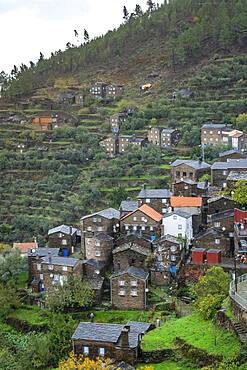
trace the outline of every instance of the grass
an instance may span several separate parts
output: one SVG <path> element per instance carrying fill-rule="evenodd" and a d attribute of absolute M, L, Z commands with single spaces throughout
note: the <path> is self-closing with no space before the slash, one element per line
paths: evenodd
<path fill-rule="evenodd" d="M 162 311 L 131 311 L 111 310 L 109 311 L 94 311 L 95 318 L 95 322 L 108 323 L 116 323 L 125 324 L 129 321 L 145 321 L 149 322 L 151 321 L 153 322 L 162 315 Z M 77 320 L 77 318 L 83 321 L 88 321 L 88 316 L 89 312 L 86 312 L 86 313 L 75 315 Z"/>
<path fill-rule="evenodd" d="M 48 320 L 47 311 L 43 310 L 36 306 L 25 306 L 27 307 L 17 309 L 8 316 L 11 317 L 24 321 L 25 321 L 32 325 L 43 325 L 47 324 Z"/>
<path fill-rule="evenodd" d="M 183 339 L 188 343 L 200 349 L 202 349 L 213 355 L 221 355 L 227 358 L 233 357 L 237 355 L 240 349 L 240 345 L 235 335 L 226 330 L 216 328 L 211 321 L 205 321 L 197 314 L 193 314 L 193 315 L 174 320 L 167 321 L 163 326 L 152 331 L 144 336 L 142 346 L 145 351 L 150 351 L 156 349 L 175 348 L 175 340 L 177 336 Z"/>
<path fill-rule="evenodd" d="M 177 362 L 170 360 L 168 360 L 158 364 L 148 364 L 147 366 L 152 368 L 154 370 L 192 370 L 196 369 L 191 363 L 186 361 Z M 140 365 L 136 368 L 139 370 L 140 370 L 146 365 Z"/>

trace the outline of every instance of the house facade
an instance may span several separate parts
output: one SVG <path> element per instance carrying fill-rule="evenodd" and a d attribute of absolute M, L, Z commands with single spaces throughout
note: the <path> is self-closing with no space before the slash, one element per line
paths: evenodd
<path fill-rule="evenodd" d="M 77 229 L 71 226 L 63 225 L 59 226 L 49 230 L 48 233 L 48 244 L 49 248 L 60 248 L 61 253 L 63 256 L 67 256 L 73 253 L 77 242 Z"/>
<path fill-rule="evenodd" d="M 96 259 L 96 260 L 105 262 L 107 264 L 111 262 L 111 259 L 113 247 L 113 237 L 107 234 L 102 232 L 103 233 L 86 233 L 85 238 L 85 245 L 86 259 Z"/>
<path fill-rule="evenodd" d="M 208 215 L 217 213 L 232 209 L 234 209 L 236 205 L 236 202 L 231 198 L 227 196 L 225 196 L 221 195 L 223 196 L 218 196 L 209 198 L 207 202 L 207 213 Z"/>
<path fill-rule="evenodd" d="M 185 180 L 181 180 L 177 182 L 172 184 L 172 191 L 174 196 L 181 196 L 185 197 L 198 196 L 205 196 L 207 193 L 209 184 L 208 181 L 197 182 L 189 179 Z"/>
<path fill-rule="evenodd" d="M 104 357 L 109 358 L 113 358 L 118 361 L 126 361 L 128 358 L 128 363 L 135 364 L 140 355 L 140 348 L 142 336 L 153 327 L 150 324 L 138 322 L 130 322 L 126 325 L 116 324 L 97 323 L 81 322 L 72 336 L 72 342 L 73 352 L 77 355 L 83 355 L 92 358 Z"/>
<path fill-rule="evenodd" d="M 233 149 L 231 150 L 225 151 L 219 154 L 219 160 L 222 162 L 227 162 L 232 159 L 241 159 L 246 158 L 246 154 L 245 154 L 241 151 Z"/>
<path fill-rule="evenodd" d="M 117 136 L 110 136 L 105 139 L 101 141 L 100 141 L 99 145 L 103 148 L 110 157 L 112 157 L 117 154 L 119 153 L 119 140 Z"/>
<path fill-rule="evenodd" d="M 147 294 L 148 272 L 140 268 L 137 268 L 133 266 L 129 266 L 126 270 L 116 272 L 112 275 L 111 280 L 111 298 L 112 306 L 117 309 L 126 309 L 127 306 L 129 309 L 133 309 L 142 310 L 146 309 L 147 301 Z"/>
<path fill-rule="evenodd" d="M 227 187 L 227 178 L 229 174 L 231 171 L 242 172 L 246 172 L 247 170 L 247 159 L 233 159 L 226 162 L 216 162 L 212 165 L 211 170 L 212 184 L 213 186 L 217 186 L 221 188 L 223 188 Z"/>
<path fill-rule="evenodd" d="M 120 135 L 118 136 L 119 144 L 119 153 L 121 154 L 125 152 L 126 152 L 126 151 L 128 147 L 132 142 L 134 138 L 134 135 Z"/>
<path fill-rule="evenodd" d="M 162 215 L 146 204 L 144 204 L 135 211 L 121 218 L 120 224 L 121 232 L 124 233 L 134 233 L 146 236 L 154 240 L 155 239 L 160 236 L 161 232 Z"/>
<path fill-rule="evenodd" d="M 205 145 L 228 145 L 229 143 L 228 136 L 228 132 L 232 131 L 231 127 L 224 124 L 219 124 L 207 123 L 202 126 L 201 131 L 201 143 Z"/>
<path fill-rule="evenodd" d="M 116 247 L 113 251 L 113 261 L 114 271 L 121 271 L 126 269 L 130 266 L 133 266 L 137 268 L 145 268 L 145 262 L 147 258 L 151 253 L 151 252 L 150 248 L 148 248 L 141 246 L 141 245 L 134 242 L 130 242 L 128 243 L 122 244 Z"/>
<path fill-rule="evenodd" d="M 192 215 L 189 214 L 185 212 L 180 211 L 177 211 L 166 214 L 163 218 L 162 225 L 162 235 L 164 235 L 168 234 L 176 237 L 183 238 L 190 242 L 193 237 Z"/>
<path fill-rule="evenodd" d="M 197 182 L 203 175 L 208 174 L 210 175 L 210 165 L 204 162 L 195 160 L 182 160 L 178 159 L 171 164 L 171 169 L 172 183 L 181 182 L 179 181 L 187 180 L 191 180 Z"/>
<path fill-rule="evenodd" d="M 145 204 L 146 204 L 154 209 L 158 212 L 164 214 L 162 213 L 167 213 L 168 210 L 170 206 L 170 199 L 172 195 L 172 194 L 169 189 L 146 189 L 146 187 L 144 187 L 140 192 L 138 195 L 138 201 L 139 207 Z"/>
<path fill-rule="evenodd" d="M 234 249 L 233 243 L 229 237 L 229 235 L 219 228 L 212 227 L 205 230 L 203 230 L 196 235 L 194 236 L 193 245 L 194 246 L 198 248 L 204 248 L 205 250 L 212 249 L 217 249 L 222 251 L 222 256 L 227 256 L 229 257 L 233 255 Z"/>
<path fill-rule="evenodd" d="M 89 215 L 87 215 L 81 218 L 81 230 L 82 234 L 86 232 L 90 232 L 97 233 L 104 232 L 110 235 L 113 233 L 117 232 L 119 225 L 120 215 L 120 211 L 113 208 L 109 208 Z M 82 242 L 84 238 L 82 236 Z"/>
<path fill-rule="evenodd" d="M 105 89 L 105 94 L 107 99 L 113 99 L 113 100 L 119 97 L 123 94 L 124 88 L 124 86 L 122 85 L 109 84 L 111 85 L 107 85 Z"/>
<path fill-rule="evenodd" d="M 164 147 L 168 147 L 175 146 L 178 142 L 180 139 L 180 132 L 176 129 L 172 129 L 164 128 L 161 132 L 161 146 Z"/>
<path fill-rule="evenodd" d="M 107 84 L 103 82 L 96 82 L 92 84 L 89 91 L 90 91 L 91 96 L 95 97 L 96 98 L 101 99 L 105 98 L 106 94 L 106 90 Z"/>
<path fill-rule="evenodd" d="M 219 228 L 223 231 L 228 233 L 229 237 L 233 237 L 234 225 L 234 211 L 235 210 L 232 209 L 228 210 L 213 214 L 207 216 L 207 222 L 209 227 L 212 227 Z"/>

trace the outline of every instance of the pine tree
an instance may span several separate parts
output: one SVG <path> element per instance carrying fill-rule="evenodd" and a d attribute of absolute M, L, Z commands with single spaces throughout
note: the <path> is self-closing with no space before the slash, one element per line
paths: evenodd
<path fill-rule="evenodd" d="M 125 5 L 123 8 L 123 15 L 124 13 L 123 19 L 127 22 L 129 18 L 129 13 Z"/>
<path fill-rule="evenodd" d="M 155 8 L 155 4 L 152 0 L 149 0 L 147 1 L 148 11 L 151 11 L 149 12 L 153 11 Z"/>
<path fill-rule="evenodd" d="M 41 51 L 40 54 L 39 61 L 40 61 L 44 60 L 44 56 Z"/>
<path fill-rule="evenodd" d="M 135 10 L 135 14 L 136 16 L 140 16 L 144 13 L 143 12 L 140 5 L 138 4 L 136 4 Z"/>
<path fill-rule="evenodd" d="M 84 30 L 84 39 L 85 43 L 88 43 L 90 38 L 89 35 L 89 34 L 85 28 Z"/>

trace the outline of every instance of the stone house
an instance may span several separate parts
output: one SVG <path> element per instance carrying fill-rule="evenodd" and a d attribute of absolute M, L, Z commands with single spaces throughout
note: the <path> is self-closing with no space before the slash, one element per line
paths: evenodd
<path fill-rule="evenodd" d="M 152 243 L 150 240 L 150 239 L 143 235 L 139 235 L 134 233 L 133 233 L 126 234 L 121 234 L 115 241 L 115 243 L 116 247 L 128 243 L 133 243 L 137 244 L 146 249 L 150 249 L 148 250 L 152 251 Z"/>
<path fill-rule="evenodd" d="M 104 291 L 105 279 L 103 276 L 99 276 L 96 278 L 89 278 L 85 277 L 83 280 L 84 283 L 88 284 L 91 288 L 93 292 L 93 304 L 96 305 L 100 305 L 102 302 L 104 294 Z"/>
<path fill-rule="evenodd" d="M 118 271 L 113 274 L 111 278 L 111 298 L 112 306 L 117 309 L 126 309 L 127 306 L 129 310 L 130 309 L 145 310 L 147 303 L 147 294 L 148 272 L 140 268 L 137 268 L 133 266 L 129 266 L 126 270 Z"/>
<path fill-rule="evenodd" d="M 208 189 L 209 185 L 208 181 L 197 182 L 189 179 L 185 180 L 181 180 L 177 182 L 172 184 L 172 189 L 174 197 L 175 196 L 181 196 L 185 197 L 198 196 L 206 196 Z"/>
<path fill-rule="evenodd" d="M 154 251 L 155 254 L 157 258 L 157 261 L 160 262 L 168 263 L 171 265 L 176 265 L 178 268 L 181 263 L 184 257 L 185 253 L 185 247 L 183 242 L 172 235 L 166 234 L 158 240 L 153 243 Z"/>
<path fill-rule="evenodd" d="M 73 352 L 77 355 L 82 355 L 95 359 L 99 357 L 113 358 L 118 361 L 128 361 L 128 363 L 135 364 L 139 358 L 141 353 L 141 341 L 144 334 L 152 328 L 150 324 L 142 322 L 130 322 L 126 325 L 119 324 L 97 323 L 81 322 L 72 336 L 72 342 Z"/>
<path fill-rule="evenodd" d="M 161 229 L 162 215 L 152 208 L 146 204 L 144 204 L 136 210 L 120 219 L 120 228 L 122 233 L 134 233 L 145 236 L 150 237 L 151 240 L 154 240 L 161 235 Z"/>
<path fill-rule="evenodd" d="M 161 127 L 157 126 L 152 127 L 150 126 L 148 133 L 148 141 L 154 145 L 161 146 L 161 135 L 162 131 L 166 129 L 165 127 Z"/>
<path fill-rule="evenodd" d="M 217 213 L 235 208 L 236 204 L 236 202 L 231 198 L 227 196 L 221 195 L 219 196 L 213 197 L 208 199 L 207 204 L 207 213 L 208 215 Z"/>
<path fill-rule="evenodd" d="M 126 111 L 122 112 L 117 113 L 110 117 L 110 124 L 112 133 L 117 134 L 120 130 L 122 124 L 127 120 L 128 116 L 128 112 Z"/>
<path fill-rule="evenodd" d="M 233 171 L 242 172 L 246 172 L 247 170 L 247 159 L 233 159 L 226 162 L 216 162 L 212 165 L 211 170 L 212 184 L 213 186 L 217 186 L 221 188 L 225 188 L 227 185 L 227 178 L 230 172 Z"/>
<path fill-rule="evenodd" d="M 37 265 L 41 263 L 43 257 L 47 257 L 49 255 L 55 256 L 59 256 L 59 253 L 60 249 L 58 248 L 45 248 L 39 247 L 36 249 L 30 249 L 28 252 L 28 280 L 30 284 L 32 281 L 36 281 L 39 286 L 41 285 L 40 278 L 40 268 L 38 271 L 37 266 Z"/>
<path fill-rule="evenodd" d="M 169 262 L 160 262 L 156 260 L 152 265 L 150 268 L 150 282 L 152 286 L 158 286 L 165 287 L 170 285 L 171 281 L 171 267 Z"/>
<path fill-rule="evenodd" d="M 96 82 L 92 84 L 89 91 L 90 91 L 90 95 L 96 98 L 101 99 L 105 98 L 106 94 L 106 90 L 107 84 L 103 82 Z"/>
<path fill-rule="evenodd" d="M 82 248 L 85 256 L 84 246 L 85 248 L 85 234 L 88 232 L 99 233 L 103 232 L 108 234 L 112 236 L 112 235 L 116 234 L 119 229 L 120 211 L 113 208 L 109 208 L 104 210 L 88 215 L 82 217 L 80 221 L 81 225 L 81 231 L 82 235 L 81 240 Z"/>
<path fill-rule="evenodd" d="M 107 99 L 115 99 L 119 97 L 123 94 L 124 89 L 123 85 L 119 85 L 111 84 L 112 85 L 107 85 L 105 89 L 105 94 Z"/>
<path fill-rule="evenodd" d="M 241 150 L 246 148 L 246 138 L 244 132 L 238 130 L 234 130 L 229 133 L 229 139 L 231 147 L 237 150 Z"/>
<path fill-rule="evenodd" d="M 107 264 L 111 262 L 112 253 L 113 247 L 113 237 L 103 232 L 99 233 L 86 233 L 85 236 L 85 248 L 86 256 L 85 254 L 86 259 L 94 259 L 100 261 L 102 261 Z"/>
<path fill-rule="evenodd" d="M 129 145 L 133 142 L 134 138 L 134 135 L 119 135 L 118 139 L 119 141 L 119 152 L 120 154 L 126 152 L 127 149 Z"/>
<path fill-rule="evenodd" d="M 246 154 L 245 154 L 241 151 L 233 149 L 226 151 L 219 153 L 219 160 L 222 162 L 227 162 L 232 159 L 241 159 L 246 158 Z"/>
<path fill-rule="evenodd" d="M 138 209 L 138 201 L 128 200 L 124 200 L 126 201 L 122 201 L 119 208 L 120 212 L 121 218 L 126 215 Z"/>
<path fill-rule="evenodd" d="M 116 247 L 113 251 L 113 261 L 114 271 L 124 270 L 128 268 L 129 266 L 133 266 L 137 268 L 145 268 L 145 262 L 147 258 L 151 253 L 150 248 L 146 248 L 138 244 L 133 242 L 129 242 Z"/>
<path fill-rule="evenodd" d="M 140 137 L 134 137 L 132 140 L 131 144 L 134 146 L 139 146 L 137 147 L 144 148 L 146 146 L 146 142 L 147 142 L 146 138 Z"/>
<path fill-rule="evenodd" d="M 180 132 L 176 129 L 172 129 L 164 128 L 161 132 L 161 147 L 168 147 L 175 146 L 178 142 L 180 139 Z"/>
<path fill-rule="evenodd" d="M 117 136 L 108 136 L 107 138 L 101 141 L 100 141 L 99 145 L 103 148 L 110 157 L 112 157 L 119 153 L 119 140 Z"/>
<path fill-rule="evenodd" d="M 199 248 L 203 248 L 207 250 L 210 249 L 218 249 L 222 251 L 222 255 L 225 256 L 232 256 L 234 249 L 233 240 L 230 239 L 228 234 L 223 231 L 222 229 L 214 227 L 210 227 L 210 228 L 201 231 L 196 235 L 194 236 L 193 245 L 195 247 Z"/>
<path fill-rule="evenodd" d="M 201 177 L 206 174 L 210 175 L 210 165 L 204 162 L 197 160 L 186 160 L 176 159 L 171 165 L 171 171 L 172 183 L 174 183 L 185 180 L 192 180 L 196 182 L 198 182 Z"/>
<path fill-rule="evenodd" d="M 105 262 L 94 259 L 90 259 L 88 260 L 84 260 L 83 263 L 83 276 L 84 276 L 88 279 L 94 280 L 94 279 L 98 280 L 99 277 L 104 276 L 107 269 L 107 266 Z"/>
<path fill-rule="evenodd" d="M 74 253 L 74 251 L 77 241 L 77 229 L 71 226 L 64 225 L 60 225 L 60 226 L 53 228 L 48 231 L 48 244 L 49 248 L 60 248 L 60 251 L 63 256 L 67 256 Z"/>
<path fill-rule="evenodd" d="M 145 204 L 146 204 L 154 209 L 158 212 L 163 214 L 168 212 L 170 205 L 170 199 L 172 195 L 172 194 L 169 189 L 146 189 L 146 187 L 144 187 L 140 192 L 138 195 L 138 201 L 139 207 Z"/>
<path fill-rule="evenodd" d="M 205 145 L 227 145 L 229 144 L 228 137 L 227 133 L 231 131 L 232 130 L 231 126 L 228 126 L 224 124 L 219 124 L 207 123 L 202 126 L 201 131 L 201 143 Z"/>
<path fill-rule="evenodd" d="M 41 289 L 40 290 L 47 293 L 53 286 L 58 285 L 63 285 L 68 280 L 68 276 L 72 274 L 76 274 L 82 278 L 82 265 L 80 260 L 75 258 L 63 257 L 56 256 L 49 254 L 37 261 L 37 265 L 36 268 L 39 273 L 39 277 Z M 36 287 L 37 281 L 32 283 L 32 287 Z"/>
<path fill-rule="evenodd" d="M 226 210 L 218 213 L 212 214 L 207 216 L 207 222 L 209 227 L 212 227 L 219 228 L 225 232 L 228 233 L 229 237 L 233 237 L 234 225 L 234 211 L 235 210 L 231 209 L 230 210 Z"/>
<path fill-rule="evenodd" d="M 162 224 L 162 235 L 164 235 L 168 234 L 177 237 L 186 239 L 188 243 L 192 240 L 193 236 L 192 215 L 187 213 L 180 210 L 179 211 L 175 211 L 167 214 L 163 217 Z"/>

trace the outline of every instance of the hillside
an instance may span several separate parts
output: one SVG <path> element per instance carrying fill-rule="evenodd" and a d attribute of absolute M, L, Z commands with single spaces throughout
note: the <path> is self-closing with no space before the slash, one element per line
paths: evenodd
<path fill-rule="evenodd" d="M 130 20 L 118 29 L 80 48 L 72 48 L 62 53 L 56 53 L 48 60 L 40 60 L 36 66 L 19 73 L 4 85 L 5 96 L 0 103 L 0 165 L 1 173 L 0 242 L 26 241 L 36 236 L 42 245 L 45 241 L 44 237 L 48 229 L 61 223 L 78 225 L 81 216 L 106 206 L 118 206 L 120 201 L 128 196 L 134 198 L 144 182 L 155 188 L 169 186 L 169 176 L 170 162 L 177 158 L 199 157 L 199 134 L 201 124 L 207 121 L 236 123 L 237 115 L 246 112 L 247 100 L 247 58 L 245 54 L 246 41 L 247 5 L 245 1 L 215 1 L 210 5 L 187 0 L 179 1 L 174 0 L 155 11 Z M 143 136 L 154 117 L 157 123 L 179 128 L 182 133 L 182 141 L 174 150 L 150 147 L 143 150 L 133 149 L 120 157 L 109 159 L 97 143 L 110 132 L 108 117 L 129 104 L 139 108 L 134 116 L 123 125 L 122 133 L 133 133 Z M 89 99 L 83 108 L 65 105 L 57 107 L 57 95 L 71 85 L 86 92 L 91 81 L 98 79 L 126 85 L 123 98 L 118 101 L 105 104 Z M 53 109 L 48 112 L 69 116 L 67 122 L 51 132 L 39 133 L 33 130 L 30 121 L 35 112 L 47 113 L 46 99 L 53 103 Z M 172 91 L 181 87 L 190 88 L 194 95 L 191 99 L 172 99 Z M 219 27 L 221 17 L 228 17 L 232 36 L 221 44 L 225 27 Z M 150 81 L 153 85 L 152 89 L 143 95 L 139 94 L 139 84 Z M 211 161 L 217 153 L 206 153 L 206 160 Z M 22 102 L 28 102 L 28 108 L 19 107 Z"/>

